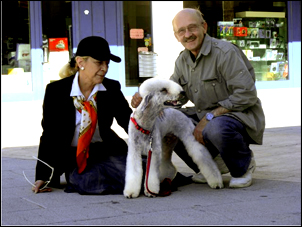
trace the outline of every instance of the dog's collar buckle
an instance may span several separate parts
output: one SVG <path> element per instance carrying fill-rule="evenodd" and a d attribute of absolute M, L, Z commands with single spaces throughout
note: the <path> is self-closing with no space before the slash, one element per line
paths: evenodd
<path fill-rule="evenodd" d="M 149 142 L 150 140 L 150 149 L 152 152 L 152 146 L 153 138 L 150 134 Z"/>
<path fill-rule="evenodd" d="M 149 135 L 151 132 L 148 130 L 143 129 L 141 126 L 139 126 L 135 119 L 132 117 L 130 118 L 132 122 L 133 122 L 136 128 L 137 129 L 143 133 L 144 134 Z"/>

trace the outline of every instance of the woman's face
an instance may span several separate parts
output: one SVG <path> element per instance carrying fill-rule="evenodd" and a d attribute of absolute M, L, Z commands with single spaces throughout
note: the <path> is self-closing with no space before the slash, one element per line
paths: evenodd
<path fill-rule="evenodd" d="M 85 78 L 85 80 L 90 82 L 93 84 L 98 84 L 102 83 L 104 78 L 108 71 L 109 65 L 109 61 L 100 61 L 95 59 L 91 57 L 88 57 L 87 59 L 83 60 L 79 62 L 79 68 L 84 67 L 84 71 L 80 69 L 80 76 L 84 78 Z"/>

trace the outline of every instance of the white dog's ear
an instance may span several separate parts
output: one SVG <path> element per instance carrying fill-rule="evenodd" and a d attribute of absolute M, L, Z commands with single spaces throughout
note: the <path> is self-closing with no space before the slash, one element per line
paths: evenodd
<path fill-rule="evenodd" d="M 151 100 L 153 96 L 153 94 L 149 94 L 145 96 L 142 101 L 138 107 L 139 109 L 140 107 L 140 111 L 137 112 L 139 118 L 141 118 L 145 109 L 147 108 L 150 103 Z"/>
<path fill-rule="evenodd" d="M 152 93 L 151 93 L 146 96 L 144 98 L 142 102 L 141 112 L 142 110 L 142 112 L 146 109 L 150 102 L 154 94 Z"/>

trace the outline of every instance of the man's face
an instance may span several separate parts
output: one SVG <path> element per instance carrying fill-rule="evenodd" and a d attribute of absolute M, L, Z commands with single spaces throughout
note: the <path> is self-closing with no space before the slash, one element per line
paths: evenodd
<path fill-rule="evenodd" d="M 176 15 L 174 19 L 174 34 L 176 38 L 184 47 L 190 51 L 196 56 L 198 55 L 200 49 L 205 35 L 207 30 L 207 26 L 206 22 L 201 23 L 200 19 L 198 18 L 196 14 L 189 11 L 187 11 L 183 10 Z"/>

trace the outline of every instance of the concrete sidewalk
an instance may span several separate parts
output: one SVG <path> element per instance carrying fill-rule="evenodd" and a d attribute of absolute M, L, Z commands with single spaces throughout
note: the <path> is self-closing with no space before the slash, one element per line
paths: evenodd
<path fill-rule="evenodd" d="M 61 189 L 55 189 L 50 193 L 43 193 L 35 194 L 31 192 L 31 187 L 24 178 L 22 173 L 23 169 L 31 181 L 34 181 L 36 161 L 30 157 L 37 154 L 37 146 L 3 148 L 1 152 L 2 160 L 1 204 L 2 208 L 1 225 L 297 225 L 301 226 L 301 126 L 297 127 L 271 128 L 265 130 L 264 139 L 264 144 L 260 146 L 252 145 L 251 148 L 254 153 L 257 165 L 252 186 L 241 189 L 230 189 L 228 186 L 230 175 L 223 175 L 225 188 L 219 190 L 211 189 L 205 184 L 192 184 L 180 187 L 168 197 L 148 198 L 142 195 L 135 199 L 126 199 L 121 195 L 85 196 L 74 193 L 66 193 Z M 174 154 L 173 160 L 179 171 L 185 175 L 190 175 L 194 173 Z"/>

